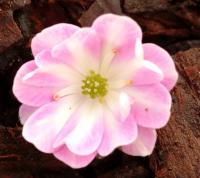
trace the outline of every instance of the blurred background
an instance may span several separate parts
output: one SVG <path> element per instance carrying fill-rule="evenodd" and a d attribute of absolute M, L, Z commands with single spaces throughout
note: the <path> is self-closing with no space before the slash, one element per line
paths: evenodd
<path fill-rule="evenodd" d="M 0 178 L 62 178 L 151 178 L 155 177 L 159 178 L 163 177 L 170 178 L 200 178 L 200 172 L 199 166 L 200 162 L 200 0 L 0 0 Z M 100 160 L 95 160 L 91 165 L 86 168 L 78 170 L 73 170 L 55 159 L 53 156 L 41 153 L 28 143 L 24 141 L 21 135 L 21 126 L 18 120 L 18 110 L 20 103 L 17 102 L 12 93 L 12 82 L 18 68 L 24 63 L 33 58 L 30 49 L 30 43 L 33 36 L 44 28 L 60 22 L 71 23 L 80 26 L 90 26 L 95 18 L 104 13 L 112 13 L 129 16 L 138 22 L 142 28 L 144 37 L 142 42 L 150 42 L 158 44 L 167 50 L 173 57 L 178 71 L 180 75 L 178 84 L 172 92 L 173 98 L 173 106 L 171 119 L 167 127 L 157 132 L 159 135 L 155 151 L 150 157 L 143 158 L 139 157 L 131 157 L 117 151 L 108 157 Z"/>

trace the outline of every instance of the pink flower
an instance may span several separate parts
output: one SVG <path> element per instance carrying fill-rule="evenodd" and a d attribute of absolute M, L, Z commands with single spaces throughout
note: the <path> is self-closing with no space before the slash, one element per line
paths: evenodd
<path fill-rule="evenodd" d="M 34 37 L 32 41 L 32 51 L 34 56 L 34 60 L 27 62 L 19 69 L 14 80 L 13 91 L 18 100 L 23 103 L 19 112 L 21 123 L 24 124 L 23 129 L 23 137 L 41 151 L 47 153 L 51 153 L 57 158 L 73 168 L 80 168 L 89 164 L 97 155 L 106 156 L 110 154 L 114 149 L 119 148 L 124 152 L 130 155 L 143 156 L 150 155 L 156 143 L 156 129 L 160 128 L 166 125 L 170 117 L 171 97 L 169 92 L 175 84 L 178 76 L 173 62 L 170 56 L 165 50 L 158 46 L 150 43 L 142 44 L 142 33 L 140 28 L 137 23 L 128 17 L 107 14 L 98 17 L 90 28 L 82 28 L 69 24 L 58 24 L 45 29 Z"/>

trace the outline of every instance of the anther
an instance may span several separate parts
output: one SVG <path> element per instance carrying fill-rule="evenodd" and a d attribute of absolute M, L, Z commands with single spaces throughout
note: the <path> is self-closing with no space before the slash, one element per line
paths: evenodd
<path fill-rule="evenodd" d="M 118 49 L 112 49 L 112 50 L 115 55 L 118 51 Z"/>
<path fill-rule="evenodd" d="M 95 99 L 97 97 L 102 97 L 106 95 L 107 91 L 107 79 L 103 77 L 99 74 L 95 73 L 94 71 L 90 71 L 90 74 L 87 76 L 86 77 L 82 82 L 83 82 L 83 85 L 81 86 L 82 92 L 82 94 L 87 95 L 93 99 Z"/>
<path fill-rule="evenodd" d="M 60 100 L 60 96 L 58 94 L 54 94 L 56 95 L 53 95 L 53 100 L 56 101 Z"/>

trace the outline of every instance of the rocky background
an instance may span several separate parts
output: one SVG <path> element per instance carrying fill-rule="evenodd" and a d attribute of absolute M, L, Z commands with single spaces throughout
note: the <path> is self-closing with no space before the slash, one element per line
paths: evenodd
<path fill-rule="evenodd" d="M 200 178 L 200 0 L 0 0 L 0 178 L 154 178 Z M 153 154 L 149 157 L 144 158 L 138 157 L 131 157 L 117 151 L 108 157 L 101 160 L 95 160 L 91 165 L 86 168 L 78 170 L 74 170 L 70 168 L 58 161 L 51 155 L 41 153 L 35 149 L 32 145 L 24 141 L 21 135 L 21 126 L 18 120 L 18 110 L 19 104 L 14 97 L 11 90 L 13 78 L 18 68 L 25 62 L 32 59 L 30 48 L 30 41 L 35 34 L 48 26 L 61 22 L 73 23 L 79 26 L 85 26 L 90 25 L 95 18 L 101 14 L 109 12 L 128 15 L 137 21 L 142 27 L 144 34 L 143 42 L 153 42 L 158 44 L 167 50 L 173 57 L 178 71 L 180 75 L 178 85 L 172 90 L 173 104 L 171 119 L 168 125 L 164 128 L 158 131 L 158 140 Z"/>

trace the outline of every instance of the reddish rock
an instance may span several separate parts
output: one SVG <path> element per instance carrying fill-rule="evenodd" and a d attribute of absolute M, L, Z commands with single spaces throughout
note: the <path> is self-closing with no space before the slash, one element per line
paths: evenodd
<path fill-rule="evenodd" d="M 154 42 L 158 43 L 163 46 L 169 45 L 171 43 L 182 40 L 193 38 L 200 38 L 200 16 L 199 5 L 200 5 L 199 1 L 193 0 L 188 1 L 186 0 L 177 1 L 165 0 L 133 0 L 135 1 L 129 0 L 123 1 L 124 13 L 128 13 L 132 17 L 141 25 L 144 32 L 144 42 Z"/>
<path fill-rule="evenodd" d="M 0 0 L 0 9 L 7 10 L 12 10 L 12 11 L 23 7 L 31 3 L 31 0 Z"/>
<path fill-rule="evenodd" d="M 129 13 L 136 13 L 147 12 L 147 11 L 151 12 L 157 10 L 162 10 L 166 9 L 169 5 L 169 4 L 168 0 L 152 0 L 154 1 L 150 0 L 124 0 L 124 10 Z"/>
<path fill-rule="evenodd" d="M 179 177 L 184 178 L 196 178 L 200 177 L 200 171 L 199 167 L 200 159 L 200 117 L 199 113 L 200 109 L 200 77 L 199 73 L 200 69 L 200 48 L 196 48 L 183 52 L 177 53 L 174 57 L 179 74 L 179 80 L 177 85 L 173 91 L 173 102 L 172 113 L 170 121 L 166 127 L 158 131 L 158 139 L 156 147 L 154 154 L 150 156 L 150 164 L 157 178 L 175 178 Z"/>
<path fill-rule="evenodd" d="M 94 0 L 58 0 L 58 2 L 59 2 L 61 6 L 65 8 L 66 12 L 69 16 L 72 22 L 73 23 L 79 25 L 78 20 L 91 5 L 91 4 L 96 1 Z"/>
<path fill-rule="evenodd" d="M 4 51 L 4 50 L 12 45 L 21 39 L 22 39 L 22 35 L 20 30 L 13 19 L 12 15 L 8 12 L 4 11 L 0 11 L 0 52 Z"/>
<path fill-rule="evenodd" d="M 79 21 L 82 27 L 83 26 L 90 26 L 92 23 L 96 18 L 97 17 L 103 14 L 108 13 L 122 14 L 121 6 L 120 1 L 112 0 L 106 0 L 102 1 L 100 0 L 96 0 L 84 14 L 80 17 Z"/>
<path fill-rule="evenodd" d="M 55 1 L 50 0 L 48 1 L 43 1 L 45 2 L 39 1 L 32 2 L 32 5 L 18 11 L 15 16 L 19 24 L 23 34 L 25 37 L 26 38 L 32 38 L 33 36 L 34 35 L 39 32 L 43 29 L 49 26 L 53 25 L 57 23 L 67 23 L 70 21 L 69 20 L 63 8 Z"/>
<path fill-rule="evenodd" d="M 38 151 L 30 144 L 23 139 L 21 135 L 21 129 L 20 127 L 12 128 L 7 128 L 0 126 L 0 140 L 1 138 L 0 147 L 0 174 L 2 178 L 5 177 L 14 178 L 18 177 L 23 178 L 35 177 L 35 176 L 39 177 L 39 176 L 43 177 L 41 172 L 48 170 L 48 174 L 51 175 L 55 175 L 56 178 L 56 176 L 58 171 L 65 175 L 66 177 L 75 178 L 80 178 L 82 177 L 78 176 L 75 170 L 71 169 L 56 159 L 51 155 L 47 154 L 44 154 Z"/>

